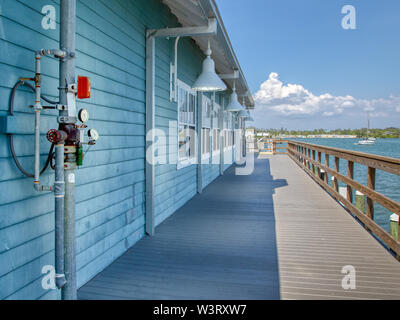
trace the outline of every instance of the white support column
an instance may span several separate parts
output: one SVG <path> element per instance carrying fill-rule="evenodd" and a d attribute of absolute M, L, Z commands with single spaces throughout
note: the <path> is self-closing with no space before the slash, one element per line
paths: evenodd
<path fill-rule="evenodd" d="M 197 146 L 198 152 L 197 157 L 198 161 L 197 166 L 197 191 L 198 193 L 202 193 L 203 186 L 202 175 L 202 153 L 203 137 L 202 133 L 203 121 L 203 94 L 199 92 L 198 97 L 197 118 L 197 136 L 198 148 Z"/>
<path fill-rule="evenodd" d="M 155 118 L 155 38 L 173 38 L 199 36 L 213 36 L 217 35 L 218 25 L 216 18 L 208 18 L 208 25 L 192 27 L 184 27 L 157 29 L 148 29 L 146 32 L 146 151 L 146 168 L 145 172 L 146 186 L 146 215 L 145 230 L 148 235 L 154 235 L 155 226 L 154 207 L 154 193 L 155 171 L 154 165 L 152 163 L 152 159 L 148 159 L 147 153 L 154 140 Z"/>
<path fill-rule="evenodd" d="M 153 142 L 153 134 L 155 123 L 155 36 L 148 36 L 146 40 L 146 158 L 145 173 L 146 183 L 145 181 L 146 189 L 146 213 L 145 230 L 148 235 L 154 235 L 155 226 L 154 217 L 154 191 L 155 169 L 151 159 L 147 159 L 147 152 L 150 148 Z"/>
<path fill-rule="evenodd" d="M 218 125 L 220 129 L 220 138 L 219 136 L 220 142 L 220 175 L 223 175 L 224 169 L 224 99 L 221 99 L 221 96 L 220 98 L 220 102 L 222 101 L 222 103 L 220 103 L 219 118 L 219 122 Z"/>

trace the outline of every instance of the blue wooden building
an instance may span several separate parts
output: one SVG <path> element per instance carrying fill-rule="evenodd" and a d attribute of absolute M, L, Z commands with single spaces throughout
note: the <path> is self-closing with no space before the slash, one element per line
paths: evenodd
<path fill-rule="evenodd" d="M 220 175 L 235 161 L 242 157 L 243 137 L 234 131 L 244 127 L 244 121 L 225 111 L 234 82 L 241 102 L 251 109 L 255 105 L 214 0 L 76 0 L 76 74 L 90 77 L 92 85 L 91 99 L 78 101 L 78 108 L 86 108 L 90 113 L 89 127 L 96 128 L 101 135 L 96 145 L 85 147 L 84 163 L 76 172 L 76 260 L 77 286 L 81 287 L 139 241 L 194 196 Z M 23 176 L 12 159 L 7 132 L 4 123 L 0 136 L 0 299 L 60 299 L 60 291 L 43 289 L 43 266 L 54 265 L 54 246 L 55 230 L 53 193 L 36 193 L 32 185 L 32 179 Z M 12 88 L 20 77 L 32 78 L 35 68 L 34 52 L 42 48 L 59 48 L 60 0 L 0 0 L 0 116 L 9 116 L 9 101 Z M 34 99 L 32 92 L 22 89 L 17 92 L 14 109 L 15 124 L 13 128 L 15 152 L 26 171 L 33 171 L 33 112 L 29 107 Z M 208 25 L 211 18 L 216 24 L 216 36 L 183 36 L 177 44 L 177 100 L 173 95 L 175 83 L 172 73 L 175 59 L 175 38 L 159 37 L 155 39 L 153 92 L 149 92 L 148 67 L 146 63 L 146 38 L 148 30 Z M 228 90 L 218 93 L 201 93 L 191 90 L 192 86 L 200 72 L 209 40 L 217 73 L 223 78 Z M 55 58 L 44 58 L 42 69 L 42 93 L 55 100 L 58 95 L 59 63 Z M 161 160 L 150 168 L 146 160 L 146 135 L 151 119 L 155 128 L 165 133 L 165 139 L 159 140 L 158 156 Z M 57 125 L 56 115 L 50 111 L 43 111 L 41 123 L 42 132 L 41 155 L 44 162 L 50 146 L 45 137 L 46 132 Z M 49 168 L 41 179 L 49 185 L 54 182 L 54 172 Z M 197 139 L 185 145 L 186 134 L 188 128 L 197 133 Z M 149 121 L 149 95 L 154 103 L 154 113 Z M 51 20 L 51 8 L 55 8 L 55 21 Z"/>

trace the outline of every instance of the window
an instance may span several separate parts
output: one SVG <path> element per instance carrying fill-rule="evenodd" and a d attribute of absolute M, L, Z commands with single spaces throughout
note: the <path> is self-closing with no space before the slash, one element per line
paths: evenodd
<path fill-rule="evenodd" d="M 220 130 L 218 129 L 213 129 L 212 135 L 213 147 L 213 153 L 218 153 L 220 150 Z"/>
<path fill-rule="evenodd" d="M 212 146 L 213 156 L 219 153 L 220 149 L 220 134 L 219 121 L 220 105 L 215 102 L 214 102 L 213 106 L 212 119 L 212 129 L 213 127 L 212 134 Z"/>
<path fill-rule="evenodd" d="M 210 155 L 210 128 L 203 128 L 202 131 L 202 157 L 204 158 L 208 158 Z"/>
<path fill-rule="evenodd" d="M 196 92 L 192 90 L 189 86 L 178 80 L 178 161 L 178 168 L 194 163 L 196 160 Z"/>
<path fill-rule="evenodd" d="M 227 111 L 224 111 L 224 146 L 223 146 L 225 149 L 233 146 L 233 117 L 231 113 Z"/>
<path fill-rule="evenodd" d="M 212 103 L 211 98 L 210 100 L 207 96 L 203 95 L 203 100 L 202 98 L 203 103 L 202 110 L 202 159 L 206 159 L 209 158 L 211 151 L 211 144 L 210 139 L 211 125 Z"/>

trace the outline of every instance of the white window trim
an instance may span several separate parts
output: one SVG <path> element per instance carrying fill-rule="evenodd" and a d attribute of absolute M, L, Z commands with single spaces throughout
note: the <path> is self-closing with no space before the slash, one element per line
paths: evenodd
<path fill-rule="evenodd" d="M 221 145 L 221 132 L 224 130 L 220 128 L 220 123 L 219 119 L 220 113 L 222 106 L 214 100 L 213 101 L 213 115 L 214 115 L 211 122 L 211 137 L 212 143 L 211 148 L 212 156 L 211 154 L 213 161 L 215 157 L 220 157 L 221 153 L 222 146 Z M 218 134 L 217 138 L 219 147 L 218 150 L 214 150 L 214 130 L 217 130 Z M 215 122 L 215 114 L 217 119 Z"/>
<path fill-rule="evenodd" d="M 221 153 L 221 129 L 217 128 L 213 128 L 211 129 L 212 134 L 211 136 L 212 144 L 211 149 L 212 155 L 213 160 L 215 158 L 213 157 L 219 156 Z M 217 131 L 218 134 L 217 139 L 219 143 L 219 147 L 218 150 L 214 150 L 214 131 Z"/>
<path fill-rule="evenodd" d="M 193 165 L 197 163 L 197 143 L 195 143 L 195 149 L 194 156 L 188 158 L 188 157 L 182 159 L 179 155 L 179 126 L 184 125 L 192 127 L 196 130 L 196 136 L 197 134 L 196 126 L 197 124 L 197 93 L 196 91 L 191 89 L 191 87 L 182 81 L 178 79 L 177 82 L 177 92 L 179 95 L 179 88 L 181 88 L 188 92 L 196 97 L 195 101 L 196 101 L 195 107 L 194 110 L 194 120 L 195 118 L 194 124 L 188 123 L 180 122 L 179 117 L 179 97 L 177 100 L 177 118 L 178 122 L 177 129 L 177 170 Z"/>
<path fill-rule="evenodd" d="M 209 134 L 208 136 L 209 144 L 209 148 L 208 152 L 204 154 L 202 153 L 201 159 L 205 161 L 205 160 L 209 160 L 211 156 L 211 149 L 212 145 L 211 140 L 211 135 Z M 204 129 L 208 129 L 210 134 L 211 133 L 211 129 L 207 127 L 203 127 L 202 130 L 202 135 Z M 204 143 L 203 134 L 202 136 L 202 143 Z M 206 162 L 205 164 L 207 164 Z"/>
<path fill-rule="evenodd" d="M 202 150 L 201 149 L 202 155 L 201 157 L 202 161 L 202 162 L 210 159 L 211 158 L 212 146 L 212 135 L 209 134 L 208 138 L 209 140 L 209 149 L 207 153 L 203 154 Z M 206 104 L 210 102 L 212 106 L 212 101 L 210 98 L 203 94 L 202 98 L 203 106 L 202 105 L 202 110 L 203 111 Z M 210 118 L 210 122 L 208 126 L 205 125 L 204 118 L 202 122 L 203 123 L 202 127 L 202 131 L 204 129 L 209 129 L 209 133 L 213 132 L 212 131 L 212 125 L 211 116 Z M 203 146 L 204 140 L 202 135 L 202 148 Z M 203 116 L 203 112 L 202 112 L 202 116 Z M 213 111 L 211 110 L 210 110 L 211 112 Z M 204 164 L 208 164 L 206 163 L 204 163 Z"/>

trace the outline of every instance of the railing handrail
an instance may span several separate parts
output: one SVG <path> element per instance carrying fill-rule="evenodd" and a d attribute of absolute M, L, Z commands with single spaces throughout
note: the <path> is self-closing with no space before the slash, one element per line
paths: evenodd
<path fill-rule="evenodd" d="M 292 140 L 286 140 L 286 142 L 296 145 L 306 147 L 320 152 L 327 153 L 332 156 L 337 156 L 345 160 L 349 160 L 357 163 L 388 172 L 398 175 L 400 175 L 400 159 L 384 156 L 355 151 L 350 150 L 331 147 L 324 146 L 296 141 Z"/>
<path fill-rule="evenodd" d="M 400 214 L 400 203 L 389 198 L 375 190 L 375 181 L 376 169 L 386 171 L 400 176 L 400 161 L 399 159 L 343 149 L 335 148 L 289 140 L 284 140 L 287 144 L 288 155 L 292 159 L 301 167 L 322 187 L 363 223 L 367 230 L 375 234 L 396 253 L 398 258 L 400 257 L 400 244 L 399 239 L 396 239 L 373 220 L 374 210 L 374 202 L 378 203 L 393 213 Z M 354 180 L 354 163 L 365 165 L 368 169 L 368 186 L 364 185 Z M 361 191 L 366 199 L 366 206 L 362 209 L 353 203 L 353 190 Z M 339 159 L 348 160 L 347 176 L 339 173 Z M 339 191 L 339 180 L 343 182 L 347 187 L 347 193 L 344 197 Z M 330 156 L 334 156 L 334 169 L 329 168 Z M 333 177 L 333 186 L 329 185 L 328 174 Z M 322 153 L 325 154 L 325 163 L 322 163 Z M 325 175 L 320 175 L 323 170 Z"/>

